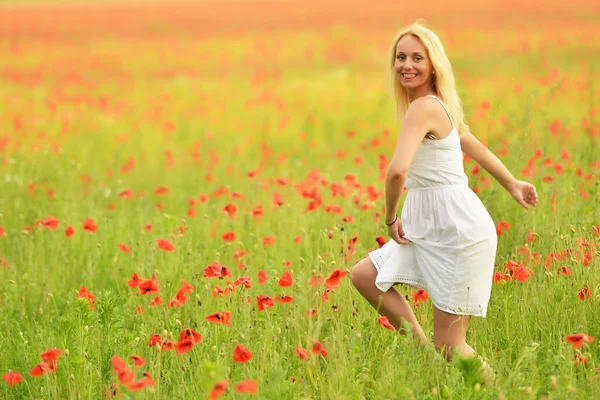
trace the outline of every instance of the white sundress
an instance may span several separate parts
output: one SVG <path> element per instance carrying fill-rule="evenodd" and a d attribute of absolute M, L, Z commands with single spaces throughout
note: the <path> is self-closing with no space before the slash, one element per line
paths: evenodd
<path fill-rule="evenodd" d="M 424 139 L 418 148 L 408 172 L 406 185 L 408 192 L 401 213 L 401 219 L 406 238 L 412 243 L 399 245 L 392 238 L 380 248 L 368 254 L 378 273 L 374 284 L 384 293 L 396 283 L 404 283 L 418 289 L 422 288 L 427 291 L 434 305 L 440 310 L 457 315 L 469 315 L 485 317 L 490 297 L 497 245 L 497 235 L 493 220 L 480 200 L 468 185 L 468 178 L 464 172 L 463 157 L 459 134 L 452 121 L 452 129 L 448 137 L 438 140 Z M 438 97 L 432 96 L 440 102 L 450 118 L 448 110 Z"/>

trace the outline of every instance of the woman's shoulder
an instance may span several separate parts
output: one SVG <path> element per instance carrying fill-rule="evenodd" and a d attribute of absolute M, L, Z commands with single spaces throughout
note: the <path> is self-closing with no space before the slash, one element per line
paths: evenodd
<path fill-rule="evenodd" d="M 439 102 L 434 97 L 426 95 L 418 98 L 414 100 L 410 103 L 406 113 L 417 114 L 421 114 L 423 113 L 430 116 L 436 114 L 439 110 Z"/>

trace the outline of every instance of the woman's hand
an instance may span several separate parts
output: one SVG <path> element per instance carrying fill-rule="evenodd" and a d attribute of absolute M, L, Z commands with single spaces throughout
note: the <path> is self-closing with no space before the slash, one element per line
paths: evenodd
<path fill-rule="evenodd" d="M 515 200 L 527 210 L 529 205 L 536 206 L 538 202 L 538 197 L 535 186 L 527 182 L 523 181 L 516 181 L 508 190 Z"/>
<path fill-rule="evenodd" d="M 397 218 L 395 222 L 390 226 L 388 228 L 388 234 L 393 240 L 399 244 L 407 244 L 411 242 L 405 238 L 404 239 L 405 232 L 404 232 L 400 218 Z"/>

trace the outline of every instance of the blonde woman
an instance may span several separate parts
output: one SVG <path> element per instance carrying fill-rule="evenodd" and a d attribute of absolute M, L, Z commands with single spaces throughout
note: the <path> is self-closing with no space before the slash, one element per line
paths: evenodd
<path fill-rule="evenodd" d="M 466 334 L 471 316 L 485 317 L 490 296 L 497 244 L 495 225 L 486 209 L 475 193 L 469 188 L 463 165 L 463 151 L 488 171 L 525 209 L 538 203 L 536 188 L 529 183 L 515 179 L 498 158 L 476 139 L 469 131 L 456 90 L 452 68 L 441 42 L 435 33 L 418 21 L 403 29 L 394 39 L 390 54 L 391 81 L 398 119 L 403 119 L 401 131 L 387 173 L 385 183 L 386 223 L 391 240 L 356 264 L 352 271 L 351 280 L 360 293 L 403 335 L 402 319 L 411 324 L 412 335 L 423 345 L 429 342 L 406 299 L 392 286 L 399 283 L 427 290 L 433 305 L 434 330 L 433 341 L 436 349 L 449 361 L 456 352 L 466 356 L 475 356 L 475 350 L 466 343 Z M 483 361 L 482 380 L 486 384 L 493 376 L 491 368 Z M 396 213 L 404 186 L 408 193 L 399 218 Z"/>

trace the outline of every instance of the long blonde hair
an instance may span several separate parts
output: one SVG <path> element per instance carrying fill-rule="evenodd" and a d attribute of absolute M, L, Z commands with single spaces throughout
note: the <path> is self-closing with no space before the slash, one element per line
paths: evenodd
<path fill-rule="evenodd" d="M 390 78 L 393 95 L 395 101 L 396 115 L 399 123 L 403 119 L 409 106 L 410 102 L 408 92 L 402 85 L 401 82 L 394 69 L 394 65 L 396 56 L 396 46 L 399 40 L 405 35 L 410 34 L 419 38 L 425 47 L 436 73 L 434 76 L 434 86 L 437 90 L 438 96 L 446 105 L 456 128 L 461 133 L 467 132 L 469 128 L 464 121 L 464 114 L 461 102 L 457 93 L 455 85 L 455 80 L 451 64 L 437 35 L 423 24 L 422 19 L 418 20 L 402 29 L 395 37 L 390 52 Z"/>

